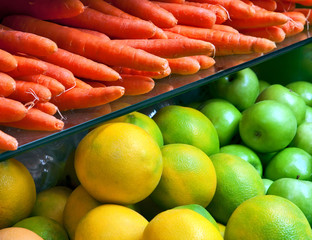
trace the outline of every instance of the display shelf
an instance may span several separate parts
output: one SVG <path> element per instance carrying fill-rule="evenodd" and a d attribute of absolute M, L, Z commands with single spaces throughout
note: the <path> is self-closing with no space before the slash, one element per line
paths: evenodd
<path fill-rule="evenodd" d="M 290 51 L 312 43 L 312 30 L 306 30 L 306 31 L 289 38 L 278 44 L 276 49 L 266 54 L 256 54 L 238 55 L 219 57 L 215 58 L 216 62 L 215 66 L 206 70 L 202 70 L 195 74 L 186 76 L 171 75 L 163 79 L 154 81 L 156 82 L 154 89 L 150 92 L 146 94 L 137 96 L 125 96 L 111 103 L 99 107 L 63 112 L 58 118 L 64 117 L 65 126 L 63 130 L 58 132 L 53 132 L 29 131 L 4 127 L 0 127 L 0 129 L 13 136 L 18 140 L 19 146 L 17 150 L 4 152 L 0 155 L 0 161 L 16 156 L 24 152 L 55 141 L 60 140 L 66 137 L 89 129 L 103 122 L 111 119 L 131 112 L 154 107 L 158 104 L 164 101 L 172 98 L 205 85 L 212 81 L 245 68 L 254 66 L 258 64 L 282 55 Z"/>

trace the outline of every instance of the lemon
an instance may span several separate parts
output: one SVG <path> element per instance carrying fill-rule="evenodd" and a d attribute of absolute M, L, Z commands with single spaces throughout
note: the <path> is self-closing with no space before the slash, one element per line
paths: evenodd
<path fill-rule="evenodd" d="M 214 154 L 219 152 L 219 140 L 217 132 L 214 126 L 210 120 L 202 113 L 198 110 L 188 107 L 179 106 L 175 105 L 170 105 L 162 108 L 155 114 L 153 118 L 160 129 L 162 133 L 164 140 L 164 144 L 181 143 L 192 145 L 202 150 L 208 155 Z"/>
<path fill-rule="evenodd" d="M 179 144 L 167 144 L 161 148 L 163 159 L 163 172 L 159 183 L 155 190 L 152 192 L 151 197 L 154 201 L 165 209 L 172 208 L 181 205 L 194 204 L 198 204 L 205 207 L 209 204 L 213 197 L 216 189 L 217 180 L 214 167 L 209 157 L 200 149 L 191 145 L 178 143 Z"/>
<path fill-rule="evenodd" d="M 226 227 L 224 239 L 227 240 L 287 240 L 293 239 L 300 240 L 312 240 L 312 232 L 308 221 L 300 209 L 290 201 L 281 197 L 270 195 L 264 195 L 262 196 L 257 196 L 245 201 L 235 210 L 230 218 Z"/>
<path fill-rule="evenodd" d="M 11 226 L 20 220 L 29 216 L 33 207 L 35 203 L 36 197 L 36 190 L 34 181 L 31 175 L 27 169 L 23 164 L 18 161 L 14 159 L 9 159 L 0 163 L 0 229 L 5 228 Z"/>
<path fill-rule="evenodd" d="M 220 223 L 217 223 L 219 230 L 222 236 L 223 237 L 224 237 L 224 233 L 225 233 L 226 226 Z"/>
<path fill-rule="evenodd" d="M 146 227 L 143 234 L 142 240 L 208 240 L 221 240 L 223 239 L 220 233 L 214 225 L 204 217 L 198 213 L 192 210 L 188 209 L 171 209 L 160 213 L 151 220 Z"/>
<path fill-rule="evenodd" d="M 64 226 L 68 233 L 71 239 L 74 239 L 74 234 L 77 226 L 80 220 L 91 210 L 96 207 L 100 205 L 101 203 L 96 200 L 88 194 L 86 190 L 80 185 L 70 194 L 70 195 L 67 200 L 66 204 L 64 208 L 63 216 L 63 220 Z"/>
<path fill-rule="evenodd" d="M 10 227 L 6 228 L 0 229 L 0 239 L 3 240 L 22 240 L 20 239 L 27 240 L 43 240 L 40 236 L 35 233 L 34 232 L 24 228 L 16 227 Z"/>
<path fill-rule="evenodd" d="M 63 186 L 57 186 L 49 189 L 47 189 L 37 194 L 37 198 L 34 206 L 31 213 L 32 216 L 43 216 L 48 217 L 56 221 L 62 225 L 63 225 L 63 213 L 66 202 L 72 190 L 68 188 Z"/>
<path fill-rule="evenodd" d="M 127 207 L 119 205 L 111 204 L 104 204 L 93 209 L 84 216 L 79 223 L 75 232 L 75 240 L 122 240 L 140 240 L 144 230 L 148 222 L 145 218 L 135 211 Z"/>
<path fill-rule="evenodd" d="M 133 204 L 142 200 L 152 193 L 159 182 L 163 168 L 161 151 L 155 140 L 143 129 L 133 124 L 120 122 L 115 123 L 108 123 L 96 128 L 86 135 L 78 145 L 75 156 L 75 167 L 78 179 L 90 195 L 99 201 L 105 203 L 116 203 L 124 205 Z"/>

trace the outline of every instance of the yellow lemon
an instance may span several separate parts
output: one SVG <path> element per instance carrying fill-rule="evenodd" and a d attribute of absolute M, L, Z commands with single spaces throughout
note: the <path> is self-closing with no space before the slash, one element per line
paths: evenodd
<path fill-rule="evenodd" d="M 96 128 L 86 135 L 78 145 L 75 156 L 75 167 L 79 181 L 89 194 L 99 201 L 105 203 L 116 203 L 124 205 L 137 203 L 147 197 L 156 187 L 160 179 L 163 167 L 161 151 L 155 140 L 143 129 L 133 124 L 127 123 L 119 122 L 117 123 L 109 123 Z"/>
<path fill-rule="evenodd" d="M 145 218 L 135 211 L 127 207 L 119 205 L 111 204 L 106 204 L 95 208 L 88 213 L 82 218 L 77 227 L 75 234 L 75 240 L 122 240 L 137 240 L 141 239 L 142 234 L 148 222 Z"/>
<path fill-rule="evenodd" d="M 220 223 L 217 223 L 217 224 L 219 228 L 220 234 L 221 232 L 222 237 L 224 237 L 224 233 L 225 233 L 226 226 Z"/>
<path fill-rule="evenodd" d="M 68 233 L 71 239 L 74 239 L 74 234 L 77 226 L 80 220 L 91 210 L 96 207 L 100 205 L 101 203 L 96 200 L 91 196 L 90 196 L 84 188 L 80 185 L 72 192 L 68 198 L 64 209 L 63 218 L 63 222 L 64 226 Z"/>
<path fill-rule="evenodd" d="M 161 148 L 163 159 L 163 173 L 160 181 L 158 185 L 151 195 L 151 198 L 159 205 L 166 209 L 182 205 L 194 204 L 198 204 L 205 207 L 209 204 L 213 197 L 216 189 L 217 181 L 215 169 L 209 157 L 200 149 L 191 145 L 185 144 L 167 144 Z"/>
<path fill-rule="evenodd" d="M 9 228 L 4 228 L 0 230 L 0 239 L 3 240 L 43 240 L 40 236 L 30 230 L 24 228 L 16 227 L 7 227 Z"/>
<path fill-rule="evenodd" d="M 36 197 L 36 190 L 34 181 L 31 175 L 27 169 L 23 164 L 18 161 L 14 159 L 9 159 L 0 163 L 0 229 L 5 228 L 11 226 L 20 220 L 29 216 L 33 207 L 35 203 Z"/>
<path fill-rule="evenodd" d="M 210 120 L 202 113 L 198 110 L 188 107 L 179 106 L 175 105 L 170 105 L 162 108 L 157 112 L 153 118 L 160 129 L 162 133 L 164 140 L 164 144 L 181 143 L 188 144 L 197 147 L 203 151 L 208 155 L 214 154 L 219 152 L 219 140 L 217 132 L 214 126 Z"/>
<path fill-rule="evenodd" d="M 287 199 L 278 196 L 268 195 L 264 195 L 262 196 L 257 196 L 242 203 L 233 213 L 230 218 L 226 227 L 224 239 L 227 240 L 287 240 L 293 239 L 300 240 L 312 240 L 312 232 L 308 221 L 303 213 L 297 206 Z"/>
<path fill-rule="evenodd" d="M 32 216 L 44 216 L 52 219 L 63 225 L 63 213 L 64 209 L 67 199 L 71 193 L 71 189 L 68 188 L 64 186 L 57 186 L 49 189 L 47 189 L 37 194 L 37 198 L 34 206 L 31 213 Z"/>
<path fill-rule="evenodd" d="M 142 240 L 208 240 L 221 240 L 223 239 L 220 233 L 214 225 L 208 220 L 204 217 L 198 213 L 192 210 L 188 209 L 171 209 L 160 213 L 152 219 L 146 227 L 143 234 Z"/>

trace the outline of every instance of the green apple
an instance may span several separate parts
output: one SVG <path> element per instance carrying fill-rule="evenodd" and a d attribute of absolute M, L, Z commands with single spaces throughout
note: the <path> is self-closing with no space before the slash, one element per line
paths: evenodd
<path fill-rule="evenodd" d="M 242 70 L 219 79 L 213 82 L 209 85 L 211 94 L 215 97 L 225 99 L 229 101 L 241 111 L 247 108 L 252 105 L 255 101 L 259 93 L 259 82 L 256 74 L 249 68 L 245 68 L 247 69 Z"/>
<path fill-rule="evenodd" d="M 274 100 L 263 100 L 263 101 L 256 103 L 247 109 L 242 113 L 242 118 L 239 124 L 239 132 L 244 144 L 251 148 L 252 150 L 263 153 L 268 153 L 278 151 L 288 146 L 296 134 L 297 126 L 296 118 L 290 108 L 285 105 Z"/>
<path fill-rule="evenodd" d="M 233 137 L 238 134 L 238 125 L 242 115 L 240 111 L 232 104 L 226 100 L 222 99 L 210 99 L 203 104 L 200 111 L 210 119 L 217 131 L 220 143 L 220 147 L 230 143 Z"/>
<path fill-rule="evenodd" d="M 305 215 L 310 224 L 311 227 L 312 225 L 312 182 L 308 181 L 289 178 L 283 178 L 277 180 L 272 183 L 268 190 L 267 194 L 270 195 L 275 195 L 283 197 L 291 201 L 301 209 L 301 210 Z"/>
<path fill-rule="evenodd" d="M 265 177 L 274 181 L 281 178 L 298 178 L 302 180 L 312 180 L 312 157 L 309 153 L 299 148 L 293 147 L 289 147 L 282 150 L 275 155 L 266 167 L 264 175 Z"/>
<path fill-rule="evenodd" d="M 292 110 L 296 118 L 297 122 L 298 125 L 302 123 L 304 121 L 306 112 L 306 104 L 302 97 L 301 97 L 296 93 L 285 87 L 279 84 L 273 84 L 261 92 L 257 98 L 256 102 L 262 101 L 265 100 L 275 100 L 286 105 L 287 106 Z"/>
<path fill-rule="evenodd" d="M 259 94 L 265 89 L 271 85 L 266 81 L 262 80 L 261 80 L 259 80 Z"/>
<path fill-rule="evenodd" d="M 287 85 L 285 86 L 295 92 L 302 97 L 308 106 L 312 106 L 312 84 L 311 82 L 303 81 L 296 81 L 298 82 L 294 82 Z"/>
<path fill-rule="evenodd" d="M 260 159 L 263 168 L 267 168 L 266 167 L 271 160 L 275 155 L 278 152 L 262 153 L 256 152 L 256 153 Z"/>
<path fill-rule="evenodd" d="M 312 107 L 307 106 L 305 118 L 305 122 L 312 122 Z"/>
<path fill-rule="evenodd" d="M 272 180 L 264 178 L 262 178 L 263 183 L 265 188 L 265 193 L 266 195 L 269 188 L 273 182 Z"/>
<path fill-rule="evenodd" d="M 300 125 L 299 125 L 295 136 L 293 140 L 290 145 L 291 146 L 300 148 L 312 155 L 312 122 L 305 122 Z"/>
<path fill-rule="evenodd" d="M 232 145 L 227 145 L 220 148 L 220 152 L 222 153 L 226 153 L 235 155 L 240 157 L 251 164 L 257 171 L 261 177 L 262 175 L 263 170 L 261 162 L 259 158 L 255 152 L 249 148 L 243 145 L 237 144 L 230 144 Z"/>

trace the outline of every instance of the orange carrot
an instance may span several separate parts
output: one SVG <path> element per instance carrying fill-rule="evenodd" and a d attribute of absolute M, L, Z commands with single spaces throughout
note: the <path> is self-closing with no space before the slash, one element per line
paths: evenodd
<path fill-rule="evenodd" d="M 163 30 L 160 28 L 156 26 L 156 30 L 154 36 L 150 38 L 155 39 L 167 39 L 167 37 Z"/>
<path fill-rule="evenodd" d="M 284 12 L 283 14 L 289 17 L 293 20 L 297 22 L 299 22 L 304 25 L 306 24 L 306 18 L 304 14 L 298 11 L 291 11 L 287 12 Z"/>
<path fill-rule="evenodd" d="M 198 39 L 210 42 L 216 47 L 216 55 L 246 54 L 255 52 L 259 52 L 263 53 L 268 52 L 276 48 L 276 44 L 269 40 L 262 38 L 258 38 L 235 33 L 227 32 L 211 29 L 207 29 L 184 26 L 179 25 L 174 27 L 167 30 L 189 37 L 189 38 Z"/>
<path fill-rule="evenodd" d="M 220 5 L 218 5 L 206 3 L 195 2 L 185 1 L 184 5 L 188 5 L 200 7 L 211 11 L 215 13 L 216 17 L 216 24 L 220 24 L 224 22 L 228 19 L 229 15 L 229 14 L 225 8 Z"/>
<path fill-rule="evenodd" d="M 283 12 L 292 11 L 296 8 L 296 4 L 292 2 L 281 0 L 276 0 L 277 7 L 276 7 L 275 11 L 278 12 Z"/>
<path fill-rule="evenodd" d="M 310 8 L 296 8 L 294 11 L 303 13 L 306 19 L 306 21 L 310 26 L 312 23 L 312 9 Z"/>
<path fill-rule="evenodd" d="M 304 23 L 303 25 L 300 21 L 296 21 L 292 19 L 291 20 L 284 24 L 279 26 L 285 33 L 287 38 L 288 37 L 293 36 L 303 31 L 304 29 Z"/>
<path fill-rule="evenodd" d="M 275 11 L 276 7 L 277 9 L 277 4 L 275 0 L 250 0 L 253 4 L 269 11 Z"/>
<path fill-rule="evenodd" d="M 112 82 L 105 82 L 105 85 L 110 86 L 117 86 L 124 87 L 125 91 L 124 95 L 139 95 L 144 94 L 149 92 L 154 88 L 155 84 L 154 80 L 152 78 L 144 76 L 134 75 L 126 75 L 122 74 L 122 79 Z"/>
<path fill-rule="evenodd" d="M 193 2 L 206 3 L 212 4 L 219 5 L 223 6 L 228 11 L 231 18 L 249 18 L 255 15 L 255 9 L 242 1 L 238 0 L 189 0 Z"/>
<path fill-rule="evenodd" d="M 84 57 L 70 52 L 59 48 L 58 51 L 45 57 L 40 58 L 45 61 L 59 66 L 67 69 L 72 72 L 75 76 L 85 78 L 96 80 L 114 81 L 120 78 L 120 75 L 112 69 L 103 64 L 98 63 Z"/>
<path fill-rule="evenodd" d="M 157 0 L 161 2 L 172 3 L 177 3 L 181 4 L 185 3 L 185 0 Z"/>
<path fill-rule="evenodd" d="M 15 16 L 7 16 L 3 21 L 5 25 L 28 32 L 34 32 L 37 34 L 45 36 L 56 41 L 59 47 L 69 51 L 111 66 L 123 66 L 141 70 L 154 71 L 160 71 L 165 70 L 168 66 L 168 62 L 164 59 L 148 53 L 144 51 L 132 48 L 131 47 L 115 43 L 111 41 L 103 40 L 94 36 L 91 39 L 90 34 L 84 33 L 79 30 L 44 21 L 27 16 Z"/>
<path fill-rule="evenodd" d="M 58 131 L 64 128 L 64 122 L 58 119 L 53 116 L 46 113 L 40 110 L 35 108 L 30 108 L 32 109 L 29 109 L 25 117 L 22 119 L 18 121 L 5 123 L 1 123 L 1 125 L 17 128 L 21 129 L 37 131 Z"/>
<path fill-rule="evenodd" d="M 112 0 L 113 5 L 126 12 L 139 18 L 153 22 L 155 25 L 162 28 L 163 27 L 167 28 L 168 27 L 173 27 L 176 23 L 177 25 L 177 20 L 171 13 L 164 9 L 160 7 L 156 4 L 148 0 Z"/>
<path fill-rule="evenodd" d="M 38 102 L 46 102 L 50 100 L 52 95 L 49 89 L 46 87 L 42 85 L 37 83 L 24 81 L 20 80 L 16 80 L 16 88 L 14 92 L 7 97 L 24 103 L 34 102 L 33 103 L 40 101 Z"/>
<path fill-rule="evenodd" d="M 0 97 L 6 97 L 8 96 L 15 91 L 16 87 L 16 84 L 14 79 L 8 75 L 4 73 L 0 72 Z"/>
<path fill-rule="evenodd" d="M 0 71 L 5 72 L 11 71 L 15 69 L 17 66 L 17 62 L 15 58 L 9 53 L 1 49 L 0 50 Z"/>
<path fill-rule="evenodd" d="M 45 75 L 39 74 L 35 75 L 29 75 L 16 78 L 19 80 L 37 83 L 46 87 L 50 90 L 52 97 L 61 94 L 65 91 L 65 87 L 58 81 L 55 79 Z"/>
<path fill-rule="evenodd" d="M 178 24 L 182 25 L 197 26 L 197 27 L 210 28 L 214 25 L 216 21 L 216 17 L 215 13 L 209 10 L 204 8 L 176 3 L 170 3 L 153 1 L 154 3 L 172 13 L 174 17 L 178 20 Z"/>
<path fill-rule="evenodd" d="M 0 30 L 0 48 L 6 50 L 10 52 L 19 52 L 37 56 L 42 56 L 51 54 L 57 50 L 57 45 L 51 40 L 31 33 L 27 33 L 19 31 L 7 30 Z"/>
<path fill-rule="evenodd" d="M 93 107 L 103 105 L 107 103 L 111 102 L 119 98 L 124 95 L 125 90 L 123 87 L 111 86 L 112 87 L 86 89 L 80 88 L 74 88 L 57 97 L 54 98 L 50 101 L 58 107 L 60 111 L 64 111 L 74 109 L 79 109 Z"/>
<path fill-rule="evenodd" d="M 96 31 L 88 29 L 80 28 L 78 28 L 80 31 L 94 35 L 103 39 L 104 40 L 110 40 L 110 39 L 106 34 Z"/>
<path fill-rule="evenodd" d="M 82 12 L 83 12 L 84 8 L 83 4 L 78 0 L 40 0 L 36 1 L 20 0 L 9 1 L 5 0 L 0 0 L 0 6 L 2 9 L 6 9 L 6 13 L 15 14 L 23 14 L 32 16 L 47 20 L 50 19 L 54 19 L 71 17 L 77 15 Z"/>
<path fill-rule="evenodd" d="M 196 60 L 197 60 L 200 65 L 200 69 L 207 69 L 211 67 L 215 64 L 215 60 L 212 58 L 208 56 L 204 55 L 199 55 L 195 56 L 189 56 L 192 58 Z"/>
<path fill-rule="evenodd" d="M 197 55 L 203 54 L 210 55 L 214 52 L 214 47 L 211 43 L 203 41 L 185 38 L 186 39 L 147 39 L 125 40 L 112 40 L 115 42 L 133 47 L 134 48 L 141 49 L 145 51 L 153 54 L 160 57 L 168 58 L 172 58 L 188 56 Z"/>
<path fill-rule="evenodd" d="M 230 26 L 217 24 L 214 24 L 212 28 L 210 29 L 218 30 L 222 31 L 235 33 L 239 33 L 239 31 L 234 28 Z"/>
<path fill-rule="evenodd" d="M 49 102 L 39 102 L 35 104 L 34 107 L 35 108 L 41 111 L 50 115 L 54 115 L 57 111 L 58 109 L 53 103 Z"/>
<path fill-rule="evenodd" d="M 92 86 L 81 80 L 77 78 L 76 79 L 76 84 L 75 88 L 86 89 L 91 89 L 92 87 Z"/>
<path fill-rule="evenodd" d="M 96 10 L 90 8 L 86 8 L 83 13 L 71 18 L 62 19 L 55 21 L 62 24 L 73 27 L 84 28 L 101 32 L 111 37 L 116 38 L 129 38 L 134 39 L 149 38 L 154 35 L 156 30 L 154 24 L 150 23 L 150 22 L 138 19 L 138 20 L 122 18 L 102 13 Z"/>
<path fill-rule="evenodd" d="M 14 78 L 14 77 L 18 77 L 22 76 L 38 74 L 42 74 L 46 72 L 48 68 L 48 66 L 44 63 L 39 60 L 33 59 L 33 58 L 18 56 L 14 55 L 14 57 L 17 61 L 18 65 L 17 68 L 12 71 L 6 73 L 9 75 Z"/>
<path fill-rule="evenodd" d="M 183 57 L 179 58 L 167 59 L 168 60 L 171 71 L 171 73 L 175 74 L 184 75 L 188 75 L 193 74 L 199 71 L 201 66 L 200 65 L 198 61 L 190 57 Z"/>
<path fill-rule="evenodd" d="M 25 117 L 27 112 L 27 110 L 24 105 L 20 102 L 12 99 L 1 97 L 0 98 L 0 123 L 7 122 L 18 121 Z"/>
<path fill-rule="evenodd" d="M 91 81 L 84 81 L 85 83 L 89 85 L 93 88 L 103 87 L 101 88 L 106 87 L 105 83 L 104 85 L 103 82 Z"/>
<path fill-rule="evenodd" d="M 290 2 L 296 3 L 304 6 L 312 6 L 312 0 L 287 0 Z"/>
<path fill-rule="evenodd" d="M 171 74 L 171 70 L 169 66 L 165 71 L 158 72 L 154 72 L 142 71 L 128 68 L 120 67 L 114 67 L 115 70 L 121 74 L 128 75 L 137 75 L 149 77 L 155 79 L 160 79 L 168 76 Z"/>
<path fill-rule="evenodd" d="M 12 136 L 7 134 L 0 130 L 0 150 L 11 151 L 17 150 L 18 146 L 18 142 L 17 142 L 16 138 L 12 137 Z"/>
<path fill-rule="evenodd" d="M 243 34 L 252 36 L 257 37 L 265 38 L 270 40 L 274 42 L 281 42 L 285 39 L 286 35 L 284 31 L 279 27 L 275 26 L 269 26 L 271 27 L 258 28 L 242 29 L 241 32 Z"/>
<path fill-rule="evenodd" d="M 173 32 L 168 31 L 164 31 L 168 38 L 169 39 L 189 39 L 188 37 L 184 36 L 181 35 Z"/>

